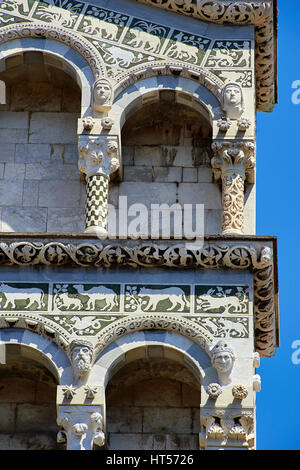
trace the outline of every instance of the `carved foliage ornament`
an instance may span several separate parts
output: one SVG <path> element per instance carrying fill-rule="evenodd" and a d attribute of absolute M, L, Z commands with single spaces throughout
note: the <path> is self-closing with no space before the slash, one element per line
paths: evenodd
<path fill-rule="evenodd" d="M 249 24 L 263 24 L 266 17 L 272 15 L 272 1 L 267 1 L 263 2 L 259 1 L 223 0 L 165 0 L 137 0 L 141 3 L 148 4 L 198 18 L 216 23 Z"/>
<path fill-rule="evenodd" d="M 108 176 L 119 168 L 119 147 L 117 137 L 113 136 L 105 137 L 103 138 L 95 136 L 80 136 L 78 145 L 79 159 L 78 164 L 80 171 L 88 176 L 95 174 L 103 174 Z"/>
<path fill-rule="evenodd" d="M 201 425 L 200 442 L 201 447 L 206 447 L 210 441 L 220 441 L 220 445 L 229 445 L 234 441 L 242 446 L 246 444 L 249 449 L 253 449 L 254 445 L 254 418 L 253 411 L 247 410 L 243 410 L 203 409 L 200 416 Z"/>
<path fill-rule="evenodd" d="M 103 418 L 100 411 L 95 411 L 91 408 L 85 409 L 85 407 L 71 406 L 64 406 L 60 408 L 60 413 L 57 419 L 57 424 L 62 428 L 58 434 L 58 442 L 67 442 L 67 450 L 92 450 L 94 444 L 102 447 L 105 441 L 105 436 L 103 430 Z"/>

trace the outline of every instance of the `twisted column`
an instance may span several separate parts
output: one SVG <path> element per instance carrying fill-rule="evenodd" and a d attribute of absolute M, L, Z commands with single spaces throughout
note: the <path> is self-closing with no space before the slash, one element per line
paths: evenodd
<path fill-rule="evenodd" d="M 107 213 L 108 195 L 110 175 L 119 168 L 119 148 L 117 136 L 100 137 L 92 136 L 80 136 L 79 141 L 79 168 L 86 176 L 86 198 L 85 221 L 85 232 L 92 233 L 96 233 L 99 235 L 107 235 Z"/>
<path fill-rule="evenodd" d="M 222 234 L 236 233 L 237 234 L 243 234 L 244 230 L 244 189 L 246 178 L 249 182 L 253 182 L 253 176 L 255 164 L 254 153 L 254 142 L 244 141 L 237 142 L 223 141 L 222 142 L 213 142 L 212 147 L 215 156 L 213 157 L 211 162 L 216 183 L 222 181 Z"/>

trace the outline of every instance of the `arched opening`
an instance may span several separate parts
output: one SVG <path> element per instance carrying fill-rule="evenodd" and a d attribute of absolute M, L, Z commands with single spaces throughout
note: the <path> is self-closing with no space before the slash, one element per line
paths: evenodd
<path fill-rule="evenodd" d="M 36 349 L 24 345 L 11 343 L 5 345 L 6 353 L 6 364 L 0 364 L 0 450 L 59 450 L 56 440 L 57 431 L 56 416 L 56 387 L 58 383 L 57 374 L 51 362 Z"/>
<path fill-rule="evenodd" d="M 81 115 L 82 109 L 81 97 L 82 91 L 76 71 L 55 54 L 51 55 L 45 51 L 27 49 L 16 55 L 12 55 L 3 59 L 0 77 L 6 84 L 6 105 L 0 105 L 0 160 L 3 171 L 0 180 L 1 202 L 2 207 L 0 231 L 5 232 L 66 232 L 83 231 L 84 225 L 85 183 L 81 181 L 78 166 L 77 135 L 77 122 Z"/>
<path fill-rule="evenodd" d="M 143 93 L 136 100 L 129 101 L 130 93 L 128 93 L 128 104 L 122 116 L 125 120 L 121 133 L 122 151 L 123 179 L 119 189 L 119 196 L 127 196 L 128 207 L 137 203 L 145 205 L 153 217 L 157 216 L 152 204 L 166 204 L 175 209 L 183 211 L 186 204 L 204 204 L 204 225 L 205 233 L 219 233 L 221 216 L 221 194 L 219 189 L 213 182 L 213 176 L 210 162 L 212 155 L 211 145 L 212 141 L 212 127 L 211 116 L 207 107 L 201 103 L 196 93 L 186 93 L 179 89 L 157 88 Z M 182 221 L 182 231 L 185 235 L 194 230 L 187 230 Z M 119 99 L 119 107 L 127 100 L 125 95 Z M 195 229 L 195 218 L 193 214 L 193 229 Z M 174 222 L 179 214 L 174 212 Z M 171 231 L 170 235 L 176 234 Z"/>
<path fill-rule="evenodd" d="M 177 450 L 190 450 L 199 448 L 200 393 L 200 384 L 192 367 L 188 367 L 188 363 L 181 352 L 158 345 L 153 345 L 132 350 L 126 353 L 126 362 L 118 365 L 115 373 L 111 376 L 106 389 L 106 425 L 108 449 L 113 450 Z"/>

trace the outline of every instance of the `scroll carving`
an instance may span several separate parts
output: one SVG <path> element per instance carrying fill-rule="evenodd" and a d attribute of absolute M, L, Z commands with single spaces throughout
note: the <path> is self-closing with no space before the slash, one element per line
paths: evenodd
<path fill-rule="evenodd" d="M 254 286 L 254 298 L 256 350 L 264 357 L 272 356 L 275 352 L 277 342 L 276 333 L 276 314 L 272 249 L 267 246 L 261 248 L 251 245 L 239 243 L 229 244 L 205 243 L 202 248 L 188 248 L 183 245 L 163 245 L 146 243 L 142 245 L 128 246 L 116 243 L 106 245 L 88 242 L 75 245 L 71 243 L 52 242 L 38 243 L 26 241 L 19 241 L 10 243 L 0 242 L 0 266 L 65 266 L 69 265 L 86 268 L 91 267 L 105 267 L 122 266 L 152 268 L 150 267 L 209 269 L 223 268 L 238 269 L 248 269 L 253 272 Z M 39 323 L 37 317 L 28 319 L 29 323 L 34 323 L 32 329 L 41 329 L 42 334 L 49 335 Z M 56 341 L 61 341 L 65 344 L 64 334 L 59 332 L 58 339 L 52 325 L 49 334 Z M 20 325 L 20 320 L 14 318 L 11 326 Z M 111 332 L 103 346 L 110 343 Z M 2 328 L 10 325 L 3 320 Z M 23 327 L 30 328 L 25 320 Z"/>
<path fill-rule="evenodd" d="M 243 233 L 244 225 L 244 186 L 246 175 L 251 182 L 253 181 L 253 172 L 255 164 L 254 153 L 254 144 L 251 142 L 226 142 L 214 142 L 212 146 L 215 156 L 212 160 L 211 163 L 216 181 L 222 180 L 222 233 Z"/>

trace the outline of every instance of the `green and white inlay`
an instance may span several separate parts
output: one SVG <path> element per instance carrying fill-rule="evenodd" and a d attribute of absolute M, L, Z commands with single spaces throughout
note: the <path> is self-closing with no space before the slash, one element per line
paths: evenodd
<path fill-rule="evenodd" d="M 247 40 L 219 40 L 215 41 L 208 57 L 204 66 L 214 68 L 221 68 L 232 67 L 247 68 L 251 67 L 251 41 Z"/>
<path fill-rule="evenodd" d="M 190 312 L 190 301 L 191 287 L 188 285 L 175 285 L 171 286 L 165 285 L 151 285 L 129 284 L 125 286 L 125 312 Z"/>
<path fill-rule="evenodd" d="M 53 292 L 52 307 L 54 311 L 72 311 L 115 312 L 119 312 L 120 308 L 120 285 L 116 284 L 89 284 L 72 283 L 68 284 L 53 284 Z"/>
<path fill-rule="evenodd" d="M 195 285 L 195 313 L 215 313 L 248 314 L 249 312 L 249 286 L 242 286 L 223 285 L 215 286 Z"/>
<path fill-rule="evenodd" d="M 45 283 L 34 283 L 12 282 L 0 282 L 0 311 L 13 311 L 17 310 L 32 311 L 48 311 L 48 299 L 49 285 Z"/>
<path fill-rule="evenodd" d="M 216 337 L 223 338 L 249 338 L 249 319 L 246 317 L 215 317 L 211 316 L 207 317 L 197 316 L 199 317 L 189 317 L 189 318 L 203 327 Z"/>

